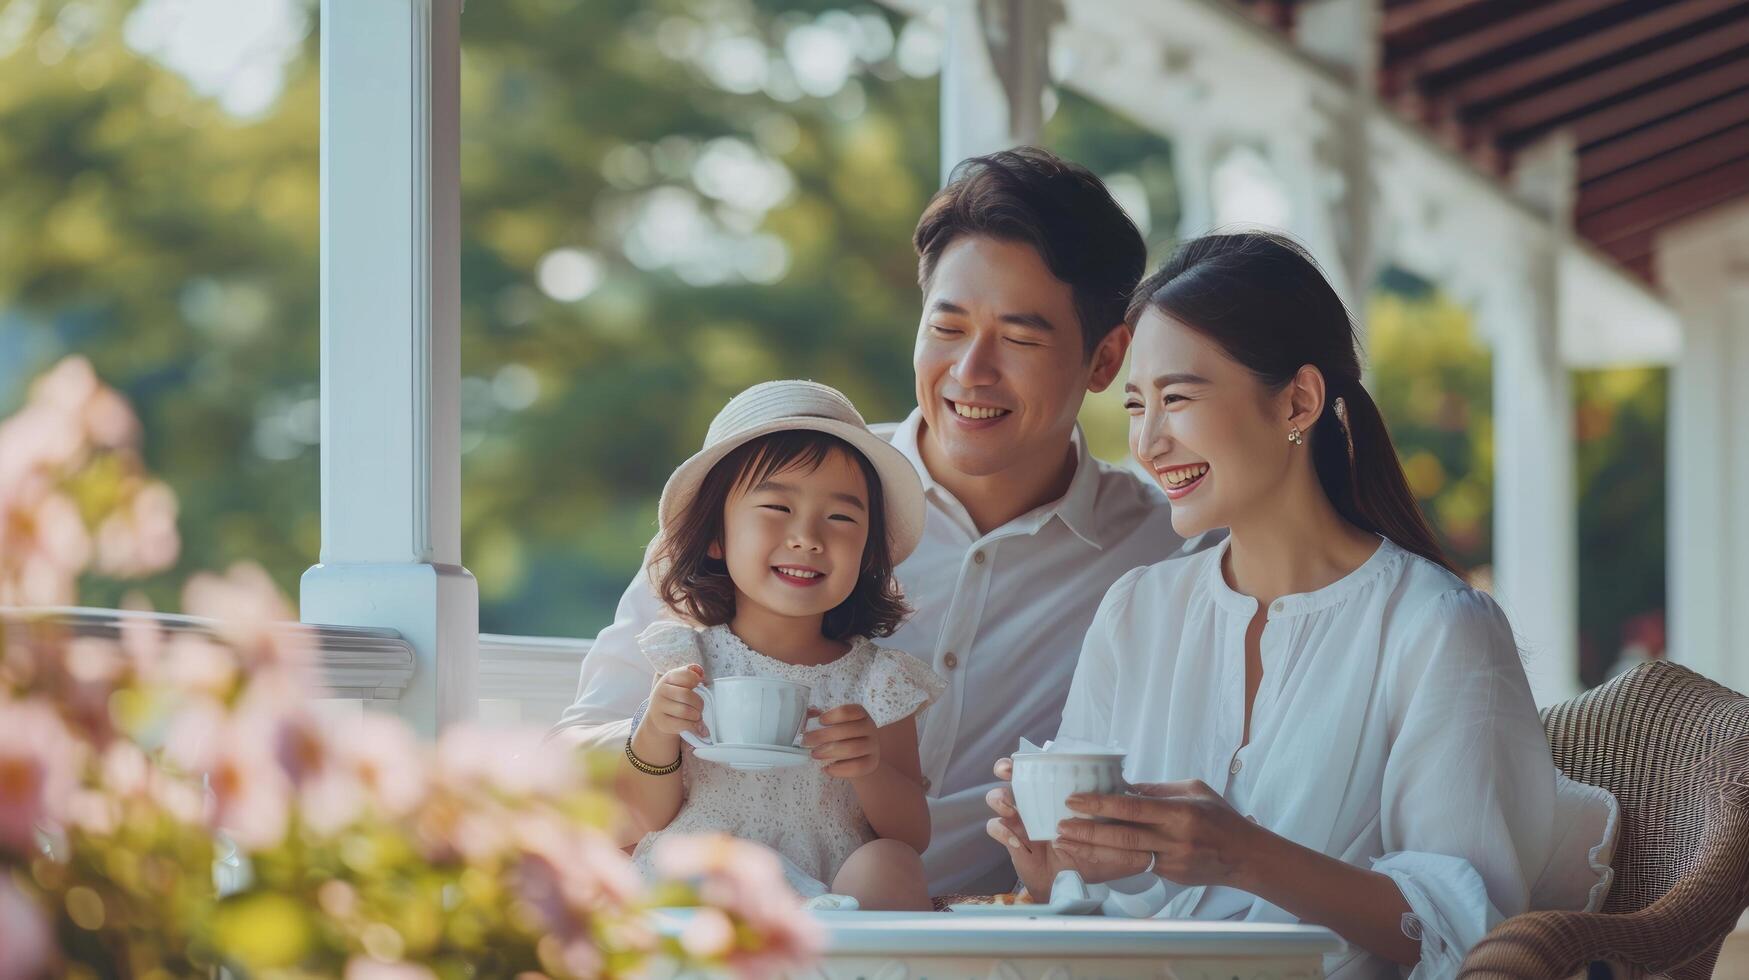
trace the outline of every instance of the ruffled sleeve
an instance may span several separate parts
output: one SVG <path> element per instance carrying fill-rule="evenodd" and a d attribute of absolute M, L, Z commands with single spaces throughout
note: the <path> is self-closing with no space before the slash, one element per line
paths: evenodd
<path fill-rule="evenodd" d="M 857 699 L 878 727 L 884 727 L 912 715 L 932 702 L 948 689 L 948 683 L 920 660 L 900 651 L 878 648 L 857 686 Z"/>
<path fill-rule="evenodd" d="M 1428 601 L 1419 626 L 1409 632 L 1394 696 L 1397 730 L 1384 771 L 1380 816 L 1384 853 L 1371 867 L 1394 880 L 1410 910 L 1403 920 L 1403 933 L 1421 943 L 1421 957 L 1410 978 L 1454 977 L 1467 951 L 1500 921 L 1531 908 L 1533 888 L 1553 861 L 1587 867 L 1594 842 L 1571 839 L 1558 832 L 1558 778 L 1509 624 L 1493 601 L 1480 592 L 1458 588 Z M 1574 909 L 1585 905 L 1587 889 L 1569 884 L 1565 890 Z"/>
<path fill-rule="evenodd" d="M 639 649 L 658 674 L 691 664 L 704 665 L 704 654 L 697 630 L 686 624 L 670 620 L 662 620 L 650 624 L 638 637 Z"/>

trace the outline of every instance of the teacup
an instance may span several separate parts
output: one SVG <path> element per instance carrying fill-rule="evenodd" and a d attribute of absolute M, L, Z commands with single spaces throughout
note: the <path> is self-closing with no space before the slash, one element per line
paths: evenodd
<path fill-rule="evenodd" d="M 1058 836 L 1057 829 L 1059 822 L 1079 816 L 1068 809 L 1067 798 L 1076 793 L 1119 794 L 1129 789 L 1122 772 L 1124 754 L 1118 753 L 1035 752 L 1015 754 L 1012 758 L 1012 794 L 1027 836 L 1032 841 L 1054 841 Z"/>
<path fill-rule="evenodd" d="M 703 716 L 713 744 L 747 744 L 791 747 L 800 733 L 807 718 L 810 690 L 807 685 L 768 677 L 743 676 L 719 678 L 696 689 L 704 700 Z"/>

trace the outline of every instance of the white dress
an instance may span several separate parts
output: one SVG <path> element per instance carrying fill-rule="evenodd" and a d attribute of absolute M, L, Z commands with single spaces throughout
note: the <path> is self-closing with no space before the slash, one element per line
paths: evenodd
<path fill-rule="evenodd" d="M 634 863 L 649 874 L 654 843 L 667 834 L 724 833 L 767 846 L 781 857 L 789 884 L 804 898 L 822 894 L 850 853 L 876 837 L 848 780 L 825 775 L 824 764 L 811 760 L 801 765 L 769 771 L 743 771 L 696 759 L 692 747 L 683 743 L 682 776 L 686 799 L 669 825 L 644 837 L 633 852 Z M 736 676 L 767 676 L 809 685 L 810 706 L 823 711 L 849 704 L 861 704 L 878 727 L 888 726 L 923 709 L 946 688 L 946 683 L 918 659 L 857 637 L 846 654 L 825 665 L 793 665 L 754 651 L 724 625 L 700 629 L 665 620 L 651 624 L 638 638 L 640 647 L 657 674 L 696 662 L 703 667 L 707 680 Z"/>
<path fill-rule="evenodd" d="M 1608 888 L 1618 808 L 1608 792 L 1569 781 L 1554 768 L 1510 626 L 1494 602 L 1437 565 L 1384 540 L 1375 554 L 1349 576 L 1314 592 L 1283 597 L 1271 604 L 1260 645 L 1263 672 L 1244 748 L 1244 639 L 1258 604 L 1227 586 L 1220 566 L 1228 546 L 1132 571 L 1112 586 L 1089 631 L 1067 702 L 1060 735 L 1116 744 L 1128 751 L 1125 775 L 1130 782 L 1204 781 L 1238 810 L 1280 836 L 1395 880 L 1411 910 L 1403 930 L 1422 944 L 1415 978 L 1452 977 L 1468 948 L 1503 918 L 1532 908 L 1596 909 Z M 1149 874 L 1111 883 L 1107 913 L 1270 922 L 1295 922 L 1288 912 L 1245 892 L 1225 887 L 1185 887 Z M 1397 967 L 1352 947 L 1324 964 L 1332 977 L 1396 977 Z"/>

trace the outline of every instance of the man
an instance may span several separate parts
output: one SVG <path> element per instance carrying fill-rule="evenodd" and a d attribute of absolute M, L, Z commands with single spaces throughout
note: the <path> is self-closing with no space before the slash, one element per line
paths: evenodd
<path fill-rule="evenodd" d="M 992 763 L 1015 749 L 1019 737 L 1042 741 L 1055 733 L 1086 628 L 1107 588 L 1124 572 L 1180 551 L 1164 497 L 1130 473 L 1091 458 L 1075 422 L 1086 393 L 1104 390 L 1120 371 L 1131 336 L 1122 313 L 1146 263 L 1143 239 L 1095 175 L 1042 150 L 1028 148 L 966 160 L 926 208 L 914 234 L 924 301 L 914 354 L 918 408 L 901 424 L 875 427 L 910 459 L 923 479 L 929 505 L 922 543 L 895 572 L 915 613 L 884 645 L 910 652 L 950 682 L 949 690 L 921 715 L 919 742 L 934 835 L 925 862 L 933 894 L 1006 890 L 1015 878 L 1005 854 L 984 832 Z M 582 666 L 578 697 L 557 728 L 578 742 L 619 748 L 650 689 L 652 670 L 636 648 L 636 635 L 664 612 L 642 574 L 623 595 L 613 624 L 600 634 Z"/>

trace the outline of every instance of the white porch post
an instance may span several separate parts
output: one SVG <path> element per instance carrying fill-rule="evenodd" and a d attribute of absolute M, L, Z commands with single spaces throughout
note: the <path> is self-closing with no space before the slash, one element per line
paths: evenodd
<path fill-rule="evenodd" d="M 1749 689 L 1749 655 L 1743 648 L 1749 630 L 1749 409 L 1742 400 L 1745 379 L 1749 379 L 1749 203 L 1738 203 L 1687 222 L 1661 237 L 1657 246 L 1658 272 L 1683 320 L 1684 340 L 1681 356 L 1671 375 L 1668 457 L 1669 649 L 1671 658 L 1739 691 Z"/>
<path fill-rule="evenodd" d="M 955 165 L 966 158 L 1039 141 L 1043 122 L 1043 97 L 1048 80 L 1049 28 L 1059 14 L 1056 5 L 1039 0 L 952 0 L 946 7 L 947 25 L 940 84 L 941 175 L 944 183 Z"/>
<path fill-rule="evenodd" d="M 1494 573 L 1496 593 L 1526 653 L 1525 666 L 1539 706 L 1577 694 L 1577 550 L 1575 470 L 1570 378 L 1559 347 L 1561 254 L 1570 231 L 1574 157 L 1569 143 L 1557 137 L 1526 150 L 1514 179 L 1517 191 L 1548 219 L 1542 234 L 1527 236 L 1519 275 L 1492 291 L 1484 313 L 1493 354 L 1494 466 Z M 1502 255 L 1502 270 L 1515 264 Z"/>
<path fill-rule="evenodd" d="M 416 649 L 416 670 L 399 708 L 424 734 L 473 715 L 476 701 L 478 602 L 475 580 L 461 565 L 459 418 L 459 0 L 322 0 L 321 16 L 321 555 L 301 581 L 301 619 L 313 623 L 393 627 Z"/>

